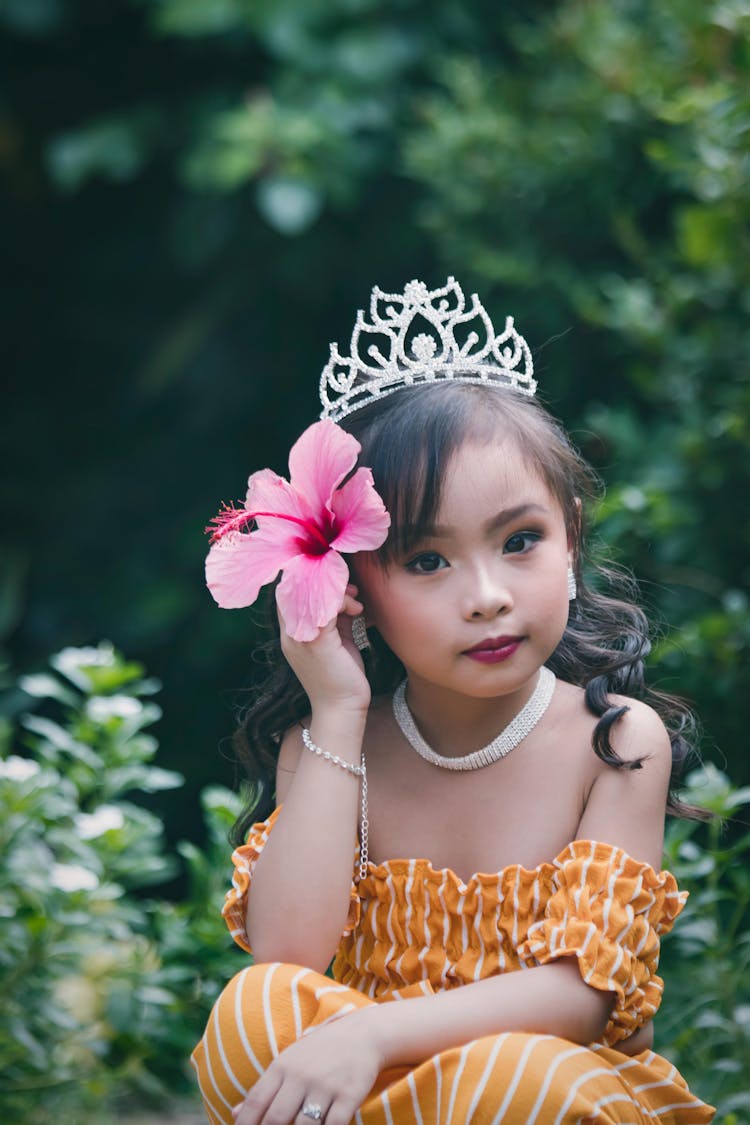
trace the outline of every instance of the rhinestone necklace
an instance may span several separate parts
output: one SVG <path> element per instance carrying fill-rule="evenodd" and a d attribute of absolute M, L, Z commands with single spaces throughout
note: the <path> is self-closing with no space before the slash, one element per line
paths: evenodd
<path fill-rule="evenodd" d="M 534 692 L 526 704 L 510 723 L 486 746 L 463 757 L 445 757 L 437 753 L 428 745 L 419 732 L 406 700 L 406 679 L 398 686 L 393 696 L 393 713 L 399 728 L 415 751 L 426 761 L 441 768 L 457 771 L 464 771 L 482 768 L 504 757 L 526 737 L 541 719 L 548 707 L 553 695 L 556 678 L 553 671 L 542 665 Z"/>

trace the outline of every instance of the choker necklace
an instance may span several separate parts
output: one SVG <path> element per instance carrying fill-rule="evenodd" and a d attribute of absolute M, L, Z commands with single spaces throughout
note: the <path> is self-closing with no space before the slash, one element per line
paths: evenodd
<path fill-rule="evenodd" d="M 492 763 L 507 755 L 528 735 L 546 712 L 553 695 L 556 678 L 553 672 L 545 666 L 541 666 L 535 691 L 526 704 L 510 723 L 486 746 L 463 757 L 445 757 L 436 753 L 425 741 L 420 734 L 406 700 L 406 678 L 394 692 L 392 703 L 394 716 L 401 731 L 414 750 L 426 761 L 441 768 L 457 771 L 479 769 Z"/>

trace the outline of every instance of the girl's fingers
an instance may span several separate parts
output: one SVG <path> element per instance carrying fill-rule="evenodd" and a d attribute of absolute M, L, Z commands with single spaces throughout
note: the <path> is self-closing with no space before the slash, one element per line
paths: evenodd
<path fill-rule="evenodd" d="M 301 1118 L 305 1123 L 305 1125 L 309 1125 L 310 1118 L 304 1119 L 302 1115 L 302 1108 L 310 1099 L 305 1095 L 304 1090 L 297 1082 L 290 1079 L 282 1084 L 271 1104 L 266 1108 L 264 1116 L 258 1120 L 268 1125 L 287 1125 Z M 320 1102 L 321 1109 L 325 1111 L 328 1107 L 328 1102 Z"/>
<path fill-rule="evenodd" d="M 349 616 L 358 616 L 364 612 L 364 607 L 362 603 L 352 596 L 346 595 L 341 608 L 340 613 Z"/>
<path fill-rule="evenodd" d="M 269 1069 L 253 1087 L 244 1100 L 232 1109 L 235 1125 L 260 1125 L 268 1109 L 273 1102 L 282 1086 L 282 1077 Z"/>

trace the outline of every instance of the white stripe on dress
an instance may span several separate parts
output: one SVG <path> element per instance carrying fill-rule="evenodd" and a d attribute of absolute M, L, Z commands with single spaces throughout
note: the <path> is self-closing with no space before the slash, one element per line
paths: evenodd
<path fill-rule="evenodd" d="M 535 1035 L 530 1037 L 523 1050 L 514 1072 L 513 1078 L 507 1088 L 505 1096 L 496 1115 L 493 1119 L 492 1125 L 500 1125 L 504 1117 L 505 1112 L 513 1097 L 520 1081 L 531 1053 L 537 1044 L 550 1036 Z"/>
<path fill-rule="evenodd" d="M 248 1058 L 259 1076 L 263 1074 L 263 1069 L 250 1044 L 246 1033 L 242 1016 L 242 993 L 249 968 L 243 970 L 238 979 L 238 983 L 235 994 L 235 1022 L 240 1040 Z"/>
<path fill-rule="evenodd" d="M 480 1100 L 482 1094 L 486 1086 L 498 1055 L 509 1033 L 507 1032 L 497 1035 L 495 1043 L 489 1055 L 485 1068 L 479 1081 L 476 1086 L 475 1091 L 466 1116 L 466 1125 L 470 1122 Z"/>
<path fill-rule="evenodd" d="M 465 1066 L 469 1051 L 475 1041 L 472 1041 L 464 1045 L 460 1052 L 450 1096 L 446 1121 L 446 1125 L 454 1125 L 453 1116 L 453 1111 L 458 1090 L 461 1075 Z M 463 1125 L 463 1122 L 456 1122 L 455 1125 Z"/>
<path fill-rule="evenodd" d="M 539 1092 L 539 1094 L 525 1125 L 533 1125 L 542 1107 L 554 1075 L 559 1066 L 567 1059 L 574 1056 L 585 1052 L 588 1048 L 581 1046 L 577 1046 L 557 1054 L 546 1075 L 545 1080 Z"/>
<path fill-rule="evenodd" d="M 563 1125 L 567 1111 L 574 1100 L 579 1088 L 587 1081 L 600 1075 L 611 1074 L 611 1067 L 598 1067 L 581 1075 L 570 1088 L 568 1095 L 552 1125 Z"/>
<path fill-rule="evenodd" d="M 221 1115 L 208 1097 L 202 1084 L 200 1078 L 200 1074 L 197 1063 L 191 1058 L 191 1062 L 196 1072 L 199 1088 L 207 1114 L 212 1125 L 220 1125 L 222 1115 Z"/>
<path fill-rule="evenodd" d="M 279 1053 L 273 1022 L 273 1015 L 270 1002 L 270 988 L 271 980 L 276 971 L 279 967 L 280 963 L 274 963 L 269 965 L 264 977 L 263 984 L 262 1003 L 265 1026 L 269 1044 L 273 1058 L 277 1058 Z"/>
<path fill-rule="evenodd" d="M 481 884 L 478 884 L 476 895 L 476 910 L 474 927 L 479 951 L 479 955 L 474 973 L 474 980 L 477 981 L 481 979 L 481 974 L 485 958 L 485 947 L 481 932 L 481 927 L 483 920 L 483 896 Z"/>
<path fill-rule="evenodd" d="M 407 1078 L 408 1085 L 410 1090 L 413 1108 L 417 1125 L 424 1125 L 424 1123 L 420 1108 L 413 1072 L 409 1071 Z"/>
<path fill-rule="evenodd" d="M 436 1096 L 437 1118 L 435 1125 L 441 1125 L 441 1121 L 442 1107 L 441 1103 L 442 1089 L 442 1070 L 439 1055 L 435 1055 L 432 1060 L 436 1074 Z"/>
<path fill-rule="evenodd" d="M 224 1104 L 231 1111 L 232 1105 L 223 1095 L 216 1081 L 212 1065 L 207 1041 L 205 1041 L 205 1052 L 204 1050 L 205 1065 L 209 1080 L 220 1102 Z"/>
<path fill-rule="evenodd" d="M 236 1077 L 230 1065 L 226 1054 L 221 1036 L 220 1027 L 220 1022 L 214 1011 L 214 1028 L 219 1055 L 226 1074 L 233 1085 L 244 1098 L 247 1091 L 247 1087 L 242 1085 Z"/>
<path fill-rule="evenodd" d="M 299 1039 L 302 1034 L 302 1030 L 301 1009 L 300 1005 L 298 984 L 307 974 L 310 970 L 302 968 L 294 977 L 291 982 L 290 989 L 295 1028 L 295 1038 Z"/>
<path fill-rule="evenodd" d="M 412 903 L 411 892 L 414 879 L 415 859 L 410 859 L 408 869 L 408 877 L 404 892 L 406 901 L 406 911 L 403 924 L 404 932 L 404 948 L 402 953 L 395 962 L 393 972 L 403 980 L 401 969 L 403 959 L 407 951 L 411 950 L 409 928 L 411 920 L 412 910 Z"/>

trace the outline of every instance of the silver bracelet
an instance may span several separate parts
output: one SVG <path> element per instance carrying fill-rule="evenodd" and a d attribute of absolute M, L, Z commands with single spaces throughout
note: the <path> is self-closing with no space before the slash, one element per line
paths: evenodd
<path fill-rule="evenodd" d="M 362 765 L 358 766 L 347 761 L 334 754 L 324 750 L 313 742 L 308 728 L 303 728 L 302 732 L 302 736 L 305 747 L 311 752 L 340 767 L 351 773 L 358 778 L 364 776 L 364 768 Z"/>
<path fill-rule="evenodd" d="M 308 728 L 302 728 L 302 737 L 304 745 L 309 751 L 361 779 L 361 810 L 359 880 L 363 880 L 367 876 L 368 858 L 368 840 L 369 832 L 367 779 L 364 746 L 361 752 L 361 764 L 357 766 L 328 751 L 324 750 L 313 742 Z"/>

